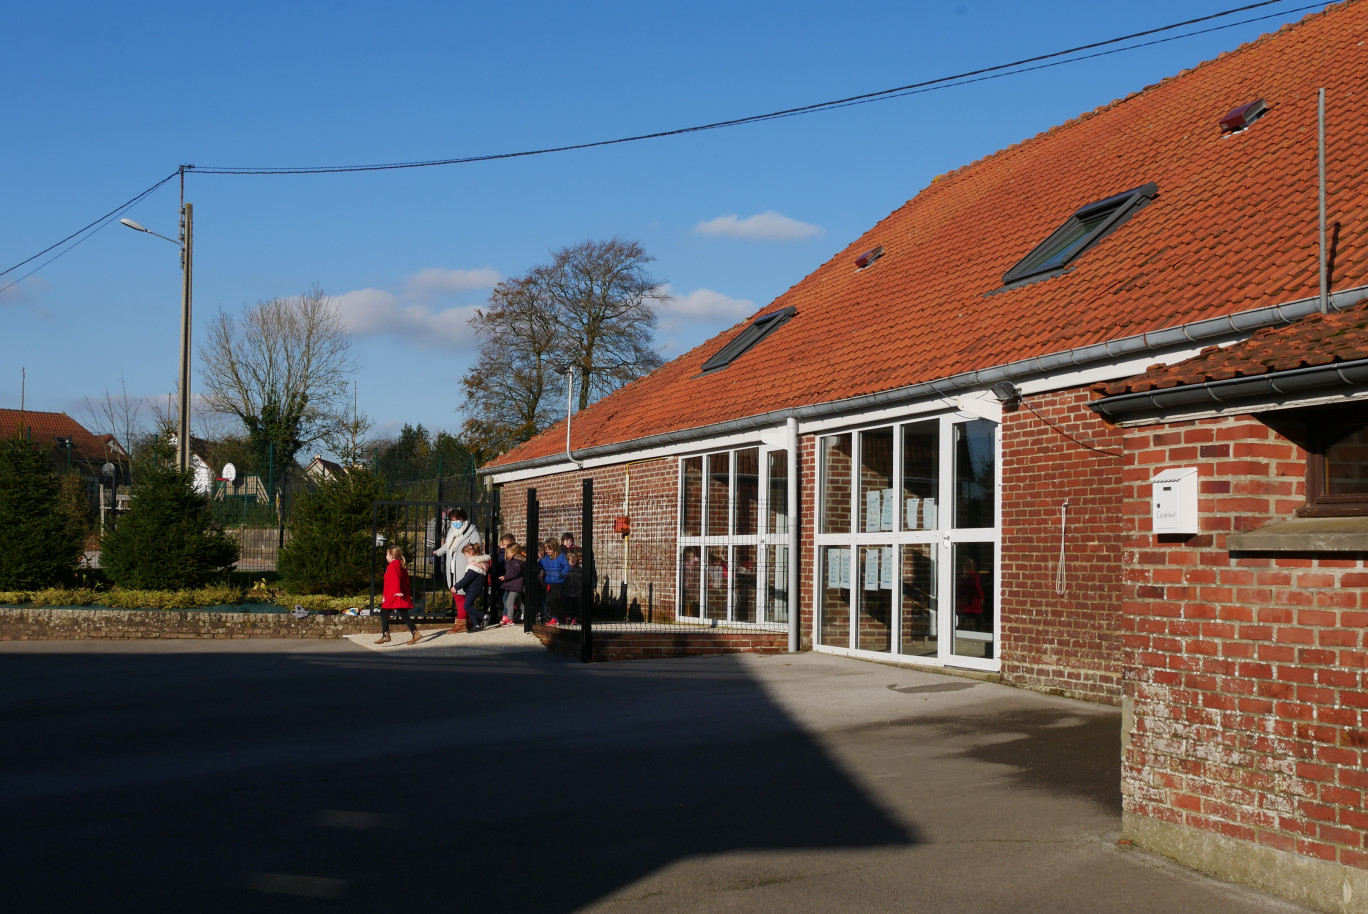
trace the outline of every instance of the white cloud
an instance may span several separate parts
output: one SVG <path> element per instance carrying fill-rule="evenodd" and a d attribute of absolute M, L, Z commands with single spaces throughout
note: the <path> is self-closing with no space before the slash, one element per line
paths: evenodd
<path fill-rule="evenodd" d="M 819 226 L 789 218 L 775 211 L 768 211 L 742 219 L 735 215 L 722 216 L 698 224 L 693 231 L 701 235 L 726 237 L 765 241 L 799 241 L 824 234 L 824 230 Z"/>
<path fill-rule="evenodd" d="M 393 293 L 376 289 L 362 289 L 336 297 L 346 329 L 355 336 L 393 336 L 424 346 L 450 346 L 463 347 L 473 345 L 473 333 L 467 324 L 475 309 L 474 305 L 437 309 L 425 304 L 406 302 Z"/>
<path fill-rule="evenodd" d="M 358 337 L 390 336 L 425 348 L 437 346 L 472 350 L 476 341 L 468 323 L 477 306 L 457 304 L 442 305 L 438 299 L 449 299 L 492 288 L 503 278 L 498 271 L 491 268 L 469 270 L 427 268 L 401 281 L 402 292 L 371 288 L 350 291 L 336 298 L 348 333 Z"/>
<path fill-rule="evenodd" d="M 430 268 L 420 271 L 408 280 L 407 295 L 411 298 L 423 298 L 435 293 L 457 294 L 472 291 L 492 288 L 503 278 L 499 272 L 491 268 L 485 268 L 473 270 Z"/>
<path fill-rule="evenodd" d="M 31 304 L 33 300 L 42 296 L 50 290 L 50 285 L 41 275 L 17 280 L 11 280 L 7 277 L 0 277 L 0 305 L 12 305 Z"/>
<path fill-rule="evenodd" d="M 660 341 L 668 357 L 686 351 L 746 318 L 758 309 L 751 300 L 733 298 L 710 289 L 698 289 L 682 295 L 674 295 L 669 285 L 661 287 L 669 297 L 656 308 Z"/>
<path fill-rule="evenodd" d="M 736 299 L 710 289 L 698 289 L 683 295 L 674 295 L 672 289 L 666 285 L 665 290 L 670 297 L 657 307 L 658 322 L 662 328 L 670 329 L 693 323 L 704 323 L 716 326 L 719 331 L 738 322 L 758 309 L 749 299 Z"/>

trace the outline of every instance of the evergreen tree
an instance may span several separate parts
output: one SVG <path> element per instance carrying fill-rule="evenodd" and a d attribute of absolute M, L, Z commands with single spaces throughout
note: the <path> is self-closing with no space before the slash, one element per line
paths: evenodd
<path fill-rule="evenodd" d="M 379 476 L 363 468 L 354 468 L 339 477 L 324 479 L 316 487 L 299 493 L 292 507 L 289 540 L 280 551 L 277 566 L 284 584 L 296 593 L 318 593 L 342 596 L 358 594 L 369 588 L 373 550 L 372 523 L 374 502 L 383 498 L 383 484 Z"/>
<path fill-rule="evenodd" d="M 50 471 L 45 458 L 18 437 L 0 441 L 0 589 L 13 590 L 37 589 L 61 583 L 70 576 L 82 551 L 83 540 L 80 527 L 63 503 L 60 482 Z"/>
<path fill-rule="evenodd" d="M 134 589 L 171 590 L 200 586 L 230 569 L 238 557 L 238 545 L 213 516 L 203 496 L 193 492 L 189 473 L 182 473 L 170 466 L 149 465 L 142 470 L 138 485 L 134 488 L 128 511 L 102 537 L 101 563 L 111 581 L 121 586 Z"/>

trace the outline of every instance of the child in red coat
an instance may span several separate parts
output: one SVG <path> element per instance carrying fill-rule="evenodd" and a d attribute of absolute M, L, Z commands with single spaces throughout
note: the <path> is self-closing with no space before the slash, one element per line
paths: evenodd
<path fill-rule="evenodd" d="M 411 635 L 408 645 L 416 644 L 420 639 L 415 624 L 409 615 L 409 610 L 414 607 L 409 575 L 405 569 L 403 551 L 401 547 L 393 546 L 387 549 L 388 563 L 384 578 L 384 590 L 381 608 L 381 624 L 382 634 L 376 643 L 388 643 L 391 639 L 389 633 L 389 613 L 398 610 Z"/>

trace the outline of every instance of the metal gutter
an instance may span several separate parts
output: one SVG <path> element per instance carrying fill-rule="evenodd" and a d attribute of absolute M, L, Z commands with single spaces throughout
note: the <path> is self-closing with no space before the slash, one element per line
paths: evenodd
<path fill-rule="evenodd" d="M 1359 388 L 1368 386 L 1368 358 L 1353 361 L 1275 372 L 1257 376 L 1224 379 L 1158 390 L 1118 395 L 1094 401 L 1088 405 L 1109 421 L 1117 422 L 1185 409 L 1226 406 L 1260 401 L 1280 396 L 1292 396 L 1331 392 L 1341 388 Z"/>
<path fill-rule="evenodd" d="M 718 423 L 575 450 L 575 460 L 581 464 L 589 460 L 727 434 L 780 427 L 790 418 L 806 420 L 851 414 L 931 398 L 942 398 L 964 391 L 983 389 L 1000 380 L 1020 381 L 1069 369 L 1077 369 L 1149 352 L 1156 352 L 1248 334 L 1265 327 L 1291 323 L 1310 314 L 1320 313 L 1320 300 L 1318 296 L 1189 323 L 969 372 L 938 380 L 846 399 L 784 409 Z M 556 454 L 477 471 L 482 475 L 493 475 L 564 464 L 565 454 Z M 1329 307 L 1336 311 L 1347 309 L 1368 295 L 1368 285 L 1330 294 Z"/>

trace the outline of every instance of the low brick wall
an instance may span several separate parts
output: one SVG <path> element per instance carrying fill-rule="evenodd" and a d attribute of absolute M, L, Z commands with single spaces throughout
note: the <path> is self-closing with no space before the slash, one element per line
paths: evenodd
<path fill-rule="evenodd" d="M 786 632 L 744 631 L 719 631 L 701 628 L 696 630 L 594 630 L 593 635 L 594 653 L 593 660 L 597 662 L 740 653 L 778 654 L 788 651 L 788 637 Z M 534 633 L 548 650 L 580 658 L 580 630 L 540 625 L 535 625 Z"/>
<path fill-rule="evenodd" d="M 133 610 L 77 608 L 0 608 L 0 641 L 53 640 L 216 639 L 271 638 L 287 639 L 310 638 L 337 639 L 349 634 L 379 632 L 380 622 L 378 616 L 312 615 L 298 620 L 288 613 L 242 613 L 183 610 Z"/>

